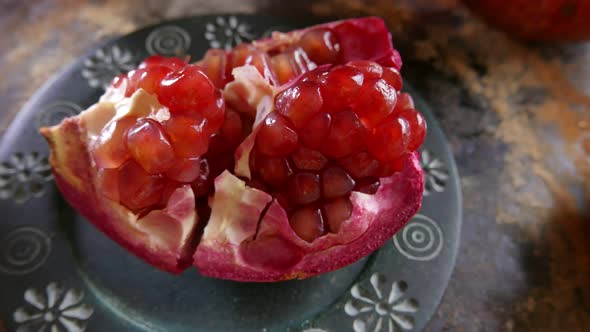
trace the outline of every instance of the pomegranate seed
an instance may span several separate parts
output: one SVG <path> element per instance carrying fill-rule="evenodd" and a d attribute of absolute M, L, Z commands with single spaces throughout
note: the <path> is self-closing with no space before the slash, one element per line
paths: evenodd
<path fill-rule="evenodd" d="M 273 112 L 267 116 L 261 125 L 256 137 L 256 144 L 260 152 L 261 152 L 269 156 L 278 157 L 286 156 L 292 152 L 296 148 L 298 136 L 296 132 L 291 127 L 287 120 L 282 116 L 275 112 Z"/>
<path fill-rule="evenodd" d="M 407 93 L 398 93 L 398 95 L 395 110 L 396 108 L 396 113 L 399 108 L 400 111 L 409 108 L 415 108 L 413 100 L 411 96 Z"/>
<path fill-rule="evenodd" d="M 309 148 L 316 149 L 320 147 L 320 146 L 328 135 L 330 128 L 331 122 L 331 118 L 330 114 L 325 113 L 321 112 L 314 117 L 309 121 L 305 127 L 300 130 L 300 139 L 303 145 Z"/>
<path fill-rule="evenodd" d="M 328 112 L 338 112 L 350 108 L 351 104 L 357 99 L 357 95 L 363 84 L 363 75 L 358 69 L 347 66 L 333 68 L 326 76 L 325 81 L 321 88 L 322 95 L 326 101 L 326 105 L 325 107 Z"/>
<path fill-rule="evenodd" d="M 295 208 L 295 204 L 290 200 L 290 194 L 287 189 L 286 191 L 278 192 L 273 193 L 273 195 L 276 199 L 277 201 L 283 209 L 288 212 L 294 209 Z"/>
<path fill-rule="evenodd" d="M 375 176 L 379 167 L 379 162 L 372 157 L 369 153 L 364 151 L 353 155 L 341 160 L 340 163 L 348 173 L 356 179 L 369 176 Z"/>
<path fill-rule="evenodd" d="M 294 213 L 289 220 L 291 227 L 298 236 L 302 239 L 308 242 L 311 242 L 317 238 L 325 234 L 324 224 L 320 209 L 305 208 L 301 208 Z"/>
<path fill-rule="evenodd" d="M 338 167 L 332 167 L 323 171 L 322 176 L 322 183 L 323 197 L 328 198 L 332 198 L 347 195 L 354 188 L 355 184 L 354 180 L 342 169 Z"/>
<path fill-rule="evenodd" d="M 291 60 L 288 54 L 284 53 L 281 53 L 276 55 L 271 58 L 271 64 L 273 71 L 275 74 L 279 84 L 281 85 L 287 83 L 301 74 L 297 72 L 295 67 L 292 65 Z"/>
<path fill-rule="evenodd" d="M 237 146 L 242 141 L 243 137 L 243 131 L 242 122 L 240 114 L 232 110 L 227 110 L 225 116 L 225 120 L 222 125 L 221 130 L 223 137 L 228 144 L 232 146 Z"/>
<path fill-rule="evenodd" d="M 396 102 L 397 93 L 396 93 L 395 89 L 382 79 L 368 79 L 363 85 L 359 92 L 357 100 L 353 106 L 353 110 L 359 115 L 364 125 L 368 128 L 372 128 L 380 123 L 392 112 Z"/>
<path fill-rule="evenodd" d="M 199 176 L 201 168 L 201 162 L 200 158 L 181 158 L 177 159 L 173 166 L 166 171 L 166 177 L 173 180 L 184 183 L 189 183 L 195 180 Z"/>
<path fill-rule="evenodd" d="M 341 197 L 326 202 L 323 207 L 324 216 L 327 224 L 329 228 L 331 233 L 338 233 L 343 222 L 350 218 L 352 214 L 353 210 L 352 204 L 348 198 Z"/>
<path fill-rule="evenodd" d="M 163 209 L 166 207 L 170 197 L 174 192 L 177 189 L 183 184 L 173 180 L 167 180 L 163 190 L 162 193 L 160 201 L 156 207 L 156 208 Z"/>
<path fill-rule="evenodd" d="M 357 181 L 354 190 L 360 192 L 367 194 L 375 194 L 377 191 L 380 185 L 380 183 L 379 179 L 374 178 L 370 178 L 366 177 L 368 178 L 363 178 Z"/>
<path fill-rule="evenodd" d="M 298 47 L 291 51 L 289 55 L 291 60 L 292 66 L 295 67 L 298 74 L 302 74 L 308 71 L 315 69 L 318 66 L 314 62 L 309 59 L 307 53 L 303 49 Z"/>
<path fill-rule="evenodd" d="M 159 66 L 163 66 L 173 70 L 179 69 L 185 66 L 186 64 L 184 60 L 180 58 L 176 57 L 166 57 L 159 55 L 154 55 L 149 57 L 142 61 L 138 67 L 139 68 L 146 68 Z"/>
<path fill-rule="evenodd" d="M 394 173 L 402 170 L 404 166 L 404 160 L 403 156 L 406 154 L 403 154 L 402 156 L 388 163 L 380 163 L 380 166 L 377 173 L 378 173 L 378 177 L 382 178 L 384 177 L 388 177 L 394 174 Z"/>
<path fill-rule="evenodd" d="M 386 163 L 394 161 L 396 159 L 400 158 L 407 148 L 408 140 L 409 126 L 406 120 L 402 118 L 399 118 L 392 121 L 388 121 L 377 127 L 367 136 L 367 146 L 372 155 L 378 160 Z"/>
<path fill-rule="evenodd" d="M 117 168 L 131 157 L 127 148 L 125 139 L 127 131 L 136 123 L 136 119 L 131 117 L 125 117 L 118 120 L 111 122 L 103 128 L 98 138 L 92 148 L 92 154 L 98 167 L 105 168 Z"/>
<path fill-rule="evenodd" d="M 324 168 L 328 161 L 329 160 L 318 151 L 309 149 L 302 147 L 298 147 L 294 152 L 292 156 L 293 161 L 296 167 L 300 170 L 318 171 Z"/>
<path fill-rule="evenodd" d="M 382 79 L 384 80 L 391 86 L 398 91 L 402 89 L 403 85 L 403 82 L 400 74 L 398 70 L 392 67 L 384 67 L 383 70 Z"/>
<path fill-rule="evenodd" d="M 304 34 L 299 42 L 300 45 L 314 62 L 318 64 L 325 64 L 337 62 L 340 55 L 340 45 L 338 39 L 331 30 L 323 28 L 319 28 L 308 31 Z"/>
<path fill-rule="evenodd" d="M 270 186 L 277 187 L 285 183 L 288 178 L 292 173 L 291 167 L 288 162 L 285 158 L 267 157 L 263 155 L 258 155 L 255 160 L 257 172 L 265 183 Z"/>
<path fill-rule="evenodd" d="M 311 173 L 299 173 L 290 178 L 289 185 L 289 190 L 291 201 L 297 204 L 308 204 L 314 202 L 320 198 L 320 182 L 319 175 Z"/>
<path fill-rule="evenodd" d="M 220 92 L 215 90 L 214 97 L 208 104 L 204 105 L 200 112 L 207 121 L 203 128 L 206 133 L 210 135 L 220 129 L 222 125 L 225 118 L 225 102 Z"/>
<path fill-rule="evenodd" d="M 120 198 L 119 191 L 119 171 L 116 169 L 109 169 L 99 168 L 97 172 L 97 185 L 101 193 L 112 201 L 119 202 Z"/>
<path fill-rule="evenodd" d="M 164 128 L 156 121 L 149 119 L 139 119 L 134 127 L 130 128 L 127 134 L 127 146 L 131 155 L 135 161 L 139 164 L 150 174 L 156 174 L 164 172 L 170 168 L 175 162 L 175 158 L 174 151 L 164 131 Z"/>
<path fill-rule="evenodd" d="M 115 89 L 117 92 L 114 94 L 121 95 L 125 95 L 123 96 L 128 97 L 131 95 L 127 95 L 127 88 L 129 84 L 129 82 L 128 78 L 126 74 L 122 74 L 113 78 L 111 82 L 111 88 Z"/>
<path fill-rule="evenodd" d="M 332 120 L 330 132 L 324 141 L 321 150 L 325 155 L 336 158 L 341 158 L 359 150 L 363 143 L 364 129 L 359 119 L 356 114 L 350 111 L 344 111 L 332 115 Z"/>
<path fill-rule="evenodd" d="M 263 52 L 257 51 L 248 56 L 245 60 L 245 65 L 251 65 L 257 68 L 259 72 L 264 78 L 268 80 L 269 83 L 275 86 L 279 84 L 271 68 L 271 61 L 269 56 Z"/>
<path fill-rule="evenodd" d="M 380 78 L 383 73 L 383 68 L 378 64 L 376 62 L 364 60 L 356 60 L 348 63 L 347 65 L 354 67 L 360 70 L 364 75 L 366 79 L 375 78 Z"/>
<path fill-rule="evenodd" d="M 212 183 L 210 180 L 210 170 L 209 163 L 207 159 L 200 159 L 199 175 L 192 183 L 191 185 L 195 194 L 196 198 L 207 196 L 209 192 Z"/>
<path fill-rule="evenodd" d="M 170 119 L 165 124 L 173 148 L 176 156 L 183 158 L 195 158 L 201 156 L 207 151 L 208 145 L 208 136 L 203 130 L 203 120 L 201 119 L 190 118 L 186 116 L 176 115 L 172 115 Z"/>
<path fill-rule="evenodd" d="M 239 67 L 245 65 L 248 57 L 256 51 L 253 45 L 245 43 L 243 43 L 236 46 L 231 52 L 229 56 L 230 60 L 231 68 Z"/>
<path fill-rule="evenodd" d="M 212 82 L 217 88 L 223 88 L 228 80 L 226 73 L 227 59 L 226 52 L 222 50 L 218 49 L 209 49 L 206 53 L 203 59 L 200 63 L 200 65 L 203 69 L 203 71 L 206 75 Z"/>
<path fill-rule="evenodd" d="M 325 79 L 326 75 L 329 73 L 322 68 L 318 68 L 313 70 L 312 70 L 305 73 L 300 76 L 299 81 L 300 82 L 309 82 L 317 84 L 321 84 Z"/>
<path fill-rule="evenodd" d="M 323 102 L 319 87 L 318 85 L 312 82 L 299 82 L 299 83 L 285 90 L 278 95 L 275 100 L 275 106 L 278 113 L 290 119 L 296 128 L 301 128 L 315 115 L 320 111 Z"/>
<path fill-rule="evenodd" d="M 149 207 L 159 202 L 165 185 L 165 181 L 163 177 L 159 175 L 150 175 L 138 164 L 134 161 L 130 160 L 123 165 L 119 170 L 119 190 L 121 203 L 132 211 L 137 212 L 142 209 Z"/>
<path fill-rule="evenodd" d="M 154 66 L 152 67 L 136 69 L 128 73 L 129 81 L 126 92 L 126 96 L 130 96 L 137 90 L 141 88 L 147 92 L 153 94 L 158 94 L 159 90 L 160 83 L 165 76 L 169 73 L 171 69 L 167 67 L 161 66 Z"/>
<path fill-rule="evenodd" d="M 183 68 L 169 73 L 161 82 L 158 96 L 161 103 L 169 107 L 171 112 L 192 111 L 198 110 L 203 107 L 211 103 L 215 91 L 215 87 L 197 65 L 187 65 Z"/>
<path fill-rule="evenodd" d="M 409 125 L 409 139 L 407 149 L 410 151 L 414 151 L 420 147 L 424 141 L 426 134 L 426 123 L 423 115 L 416 110 L 411 108 L 406 108 L 408 109 L 403 110 L 399 116 L 407 121 Z"/>

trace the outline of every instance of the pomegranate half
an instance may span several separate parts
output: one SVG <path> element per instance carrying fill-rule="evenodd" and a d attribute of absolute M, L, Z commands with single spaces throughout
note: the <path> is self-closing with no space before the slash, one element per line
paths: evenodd
<path fill-rule="evenodd" d="M 58 187 L 71 205 L 104 233 L 142 259 L 167 272 L 179 273 L 193 263 L 203 275 L 232 280 L 265 282 L 307 277 L 341 268 L 373 252 L 403 226 L 419 210 L 423 188 L 423 175 L 415 154 L 426 134 L 426 124 L 409 95 L 402 92 L 401 59 L 382 20 L 375 18 L 362 18 L 329 23 L 287 33 L 276 33 L 270 38 L 239 45 L 231 51 L 211 50 L 195 65 L 178 58 L 149 57 L 134 70 L 115 78 L 99 102 L 77 116 L 66 119 L 59 125 L 41 130 L 51 147 L 50 161 Z"/>

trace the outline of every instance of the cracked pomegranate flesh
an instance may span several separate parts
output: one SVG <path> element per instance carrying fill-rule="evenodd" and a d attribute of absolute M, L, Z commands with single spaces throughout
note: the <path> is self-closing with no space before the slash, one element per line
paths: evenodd
<path fill-rule="evenodd" d="M 392 46 L 390 35 L 379 18 L 362 18 L 329 23 L 287 33 L 276 33 L 270 38 L 240 45 L 229 51 L 215 49 L 207 52 L 203 59 L 193 64 L 178 58 L 150 56 L 134 70 L 118 76 L 97 103 L 77 116 L 66 119 L 59 125 L 41 130 L 51 146 L 51 162 L 57 185 L 71 205 L 103 232 L 139 257 L 166 271 L 178 273 L 194 264 L 203 275 L 232 280 L 265 282 L 307 277 L 341 268 L 373 252 L 403 226 L 420 207 L 424 179 L 415 152 L 424 140 L 426 129 L 424 118 L 414 107 L 411 97 L 402 91 L 401 58 Z"/>

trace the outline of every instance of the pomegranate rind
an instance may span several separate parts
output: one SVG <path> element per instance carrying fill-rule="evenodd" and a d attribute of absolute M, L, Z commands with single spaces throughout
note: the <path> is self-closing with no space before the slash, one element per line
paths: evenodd
<path fill-rule="evenodd" d="M 211 202 L 212 213 L 194 257 L 195 264 L 203 275 L 218 278 L 252 282 L 270 282 L 293 279 L 302 279 L 341 268 L 354 262 L 379 248 L 407 223 L 420 207 L 424 183 L 422 170 L 416 154 L 409 154 L 404 161 L 404 169 L 390 177 L 381 179 L 381 186 L 374 195 L 353 192 L 350 199 L 353 204 L 353 215 L 343 223 L 338 233 L 321 237 L 310 243 L 299 238 L 291 228 L 285 211 L 271 196 L 256 189 L 247 187 L 244 182 L 227 171 L 215 180 L 216 193 Z M 257 257 L 249 254 L 244 248 L 260 240 L 262 246 L 270 238 L 276 246 L 278 242 L 289 255 L 288 264 L 279 265 L 263 252 Z M 270 201 L 271 202 L 259 225 L 256 227 L 261 213 Z M 277 248 L 267 247 L 268 255 L 272 255 Z M 228 213 L 232 214 L 235 218 L 228 218 Z"/>
<path fill-rule="evenodd" d="M 118 203 L 106 198 L 96 186 L 97 170 L 90 157 L 88 143 L 88 133 L 82 119 L 95 118 L 90 114 L 84 112 L 77 116 L 66 119 L 60 124 L 53 127 L 40 129 L 49 144 L 51 152 L 49 160 L 56 184 L 70 205 L 105 234 L 132 253 L 158 268 L 176 274 L 181 272 L 191 264 L 191 257 L 195 246 L 193 239 L 198 222 L 193 191 L 188 185 L 178 188 L 171 196 L 166 207 L 161 210 L 155 210 L 140 218 Z M 100 111 L 101 107 L 94 106 L 88 109 Z"/>

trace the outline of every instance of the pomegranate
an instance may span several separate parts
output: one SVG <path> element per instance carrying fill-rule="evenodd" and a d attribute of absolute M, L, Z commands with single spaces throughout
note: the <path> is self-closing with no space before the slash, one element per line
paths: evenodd
<path fill-rule="evenodd" d="M 590 25 L 588 21 L 590 14 L 590 0 L 546 0 L 540 1 L 518 0 L 462 0 L 466 5 L 493 25 L 520 38 L 531 40 L 554 41 L 582 41 L 590 39 Z"/>
<path fill-rule="evenodd" d="M 380 18 L 365 18 L 330 23 L 284 34 L 276 33 L 271 38 L 240 45 L 231 51 L 211 50 L 195 65 L 181 59 L 152 56 L 141 63 L 137 69 L 117 77 L 97 104 L 54 127 L 40 129 L 51 146 L 51 162 L 57 185 L 71 205 L 106 234 L 141 258 L 166 271 L 178 274 L 193 263 L 206 276 L 243 281 L 275 281 L 306 277 L 340 268 L 365 256 L 379 247 L 408 221 L 420 206 L 423 184 L 422 171 L 414 153 L 426 135 L 426 124 L 421 114 L 415 110 L 410 96 L 401 92 L 401 59 L 392 46 L 389 34 Z"/>

